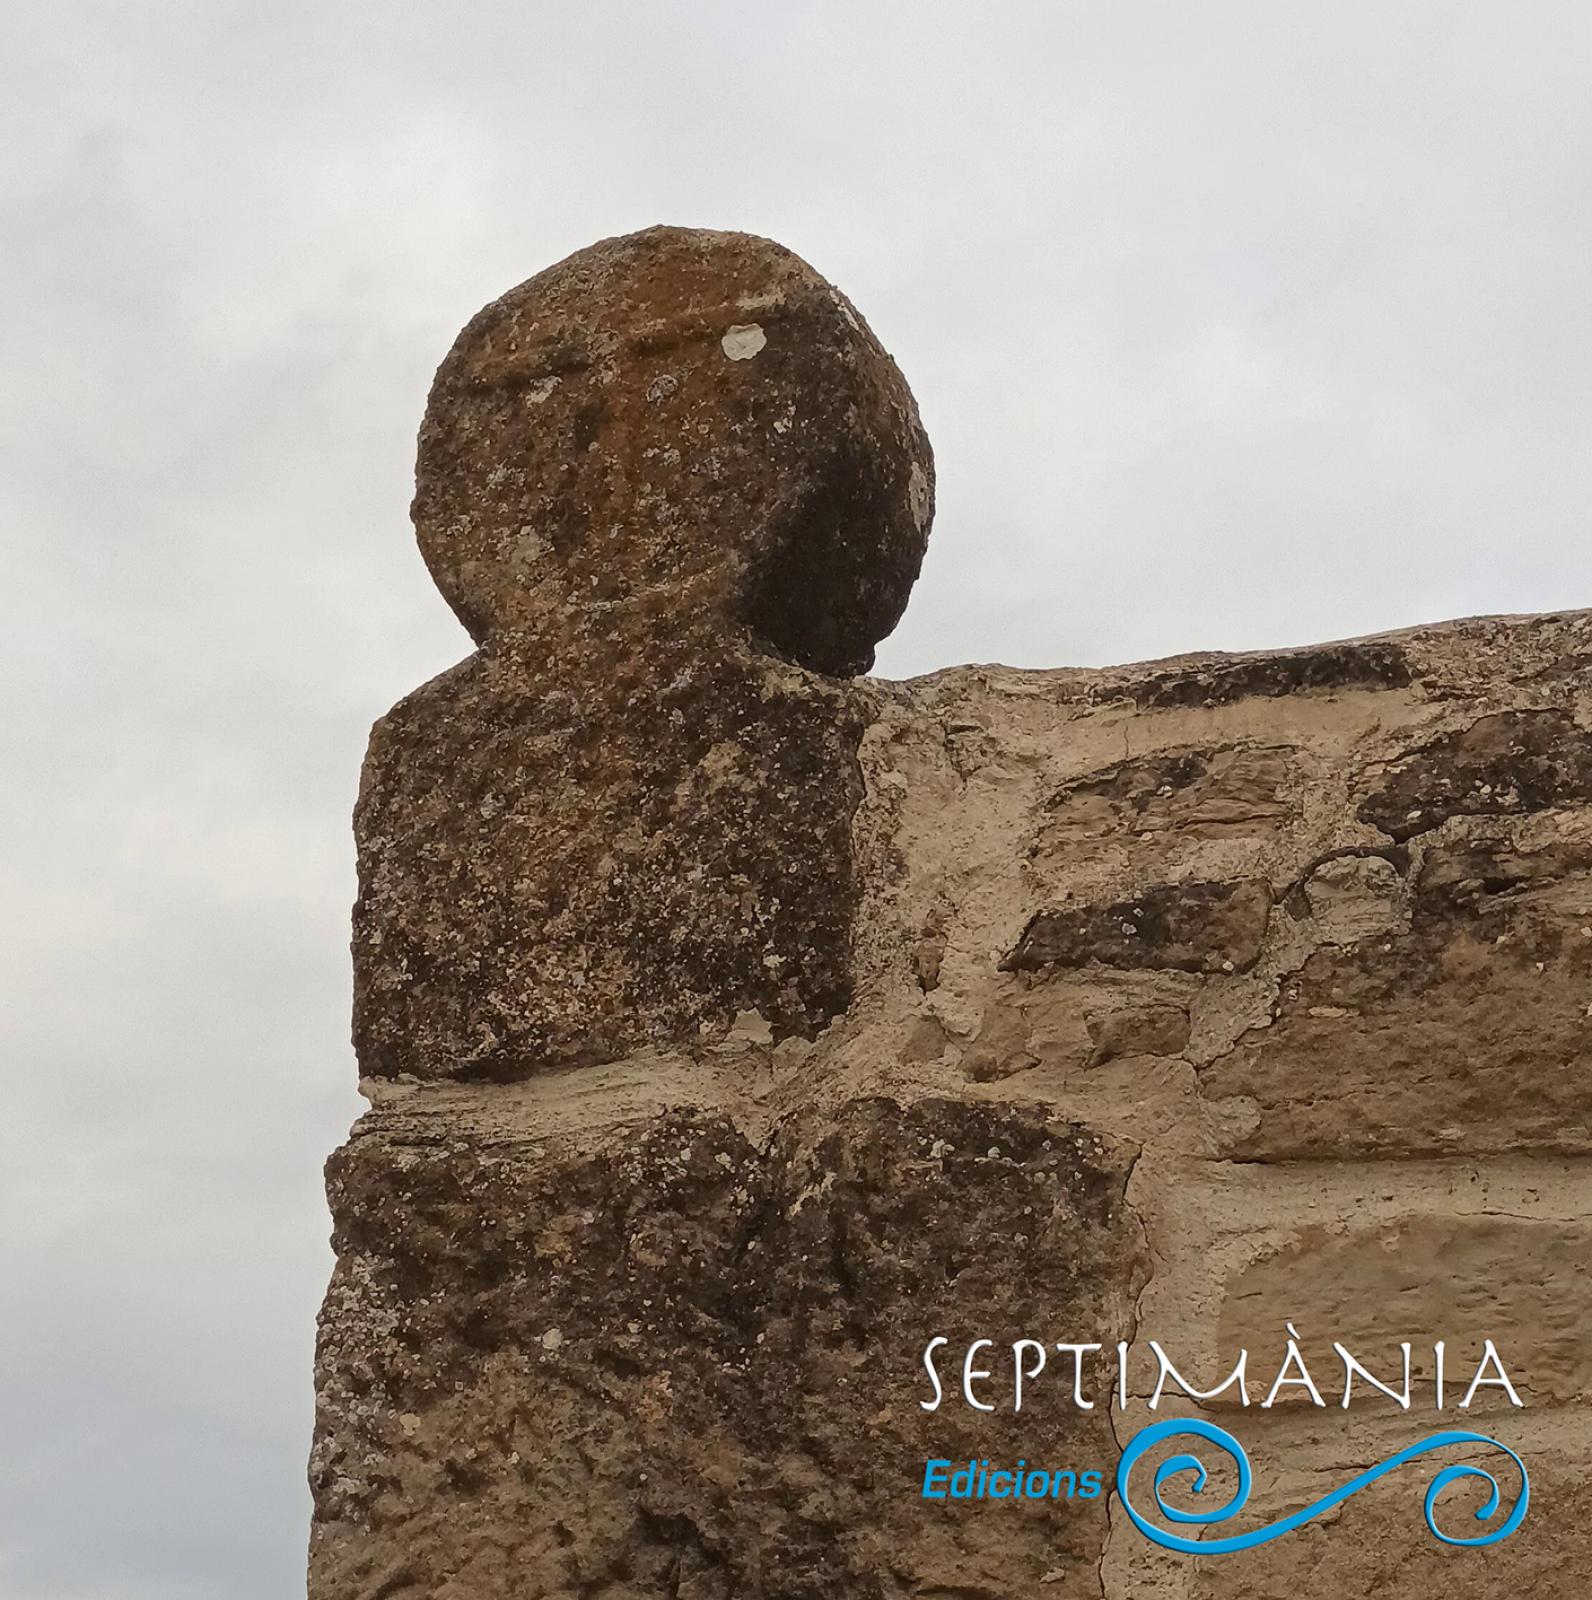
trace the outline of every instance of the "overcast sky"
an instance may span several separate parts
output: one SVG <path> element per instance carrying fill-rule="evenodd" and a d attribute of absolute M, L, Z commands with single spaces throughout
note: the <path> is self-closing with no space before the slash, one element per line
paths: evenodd
<path fill-rule="evenodd" d="M 329 1265 L 319 1167 L 359 1109 L 347 1036 L 350 813 L 368 723 L 469 647 L 420 565 L 407 522 L 414 436 L 432 370 L 465 318 L 508 286 L 592 239 L 660 221 L 765 232 L 792 246 L 853 296 L 913 383 L 939 458 L 939 517 L 917 595 L 879 670 L 901 676 L 972 658 L 1038 665 L 1109 663 L 1197 648 L 1295 644 L 1466 614 L 1592 604 L 1586 529 L 1592 498 L 1592 8 L 1582 2 L 1193 3 L 673 2 L 14 1 L 0 9 L 0 1284 L 0 1594 L 7 1600 L 279 1600 L 302 1585 L 313 1319 Z"/>

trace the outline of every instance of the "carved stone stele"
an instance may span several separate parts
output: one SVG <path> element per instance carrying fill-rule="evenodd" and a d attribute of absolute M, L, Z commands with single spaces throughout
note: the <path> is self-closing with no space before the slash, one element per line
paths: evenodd
<path fill-rule="evenodd" d="M 356 1044 L 370 1109 L 327 1169 L 338 1262 L 319 1326 L 312 1600 L 712 1600 L 1581 1594 L 1592 1580 L 1589 1248 L 1592 1237 L 1592 616 L 1481 619 L 1291 652 L 1195 657 L 1102 671 L 962 667 L 903 684 L 858 677 L 903 608 L 929 533 L 934 467 L 906 383 L 849 302 L 787 250 L 743 235 L 656 228 L 578 253 L 485 309 L 442 364 L 422 432 L 415 518 L 426 561 L 480 649 L 377 723 L 357 809 Z M 1456 1553 L 1426 1533 L 1418 1468 L 1266 1548 L 1218 1561 L 1169 1555 L 1141 1538 L 1109 1496 L 970 1506 L 920 1497 L 929 1458 L 1102 1472 L 1145 1420 L 1153 1338 L 1209 1387 L 1243 1346 L 1274 1373 L 1289 1319 L 1327 1388 L 1336 1338 L 1381 1371 L 1416 1343 L 1416 1406 L 1207 1408 L 1243 1437 L 1257 1470 L 1252 1523 L 1303 1503 L 1443 1423 L 1493 1429 L 1531 1462 L 1532 1515 L 1504 1545 Z M 1081 1411 L 1060 1358 L 1012 1411 L 1010 1340 L 1130 1344 L 1130 1408 L 1096 1375 Z M 1491 1337 L 1528 1404 L 1435 1416 L 1430 1340 L 1468 1373 Z M 923 1345 L 994 1338 L 989 1415 L 949 1397 L 929 1412 Z"/>

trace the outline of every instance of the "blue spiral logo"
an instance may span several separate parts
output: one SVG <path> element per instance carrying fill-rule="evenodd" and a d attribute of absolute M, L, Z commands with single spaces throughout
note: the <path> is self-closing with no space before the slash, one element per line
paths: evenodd
<path fill-rule="evenodd" d="M 1192 1418 L 1165 1420 L 1143 1428 L 1125 1447 L 1116 1475 L 1116 1492 L 1133 1523 L 1148 1539 L 1168 1549 L 1195 1554 L 1231 1553 L 1263 1545 L 1306 1524 L 1409 1461 L 1452 1446 L 1485 1446 L 1508 1455 L 1520 1472 L 1520 1492 L 1500 1525 L 1469 1538 L 1443 1533 L 1434 1519 L 1436 1501 L 1451 1484 L 1470 1477 L 1486 1481 L 1488 1498 L 1475 1515 L 1477 1521 L 1487 1522 L 1499 1513 L 1503 1498 L 1497 1480 L 1483 1468 L 1462 1464 L 1448 1465 L 1435 1475 L 1424 1497 L 1424 1517 L 1429 1530 L 1441 1543 L 1476 1548 L 1498 1543 L 1517 1530 L 1527 1513 L 1530 1485 L 1523 1460 L 1512 1450 L 1486 1435 L 1463 1431 L 1440 1431 L 1393 1455 L 1312 1504 L 1248 1533 L 1207 1539 L 1191 1539 L 1151 1523 L 1135 1508 L 1130 1490 L 1131 1471 L 1144 1454 L 1166 1440 L 1189 1437 L 1208 1440 L 1233 1461 L 1239 1475 L 1236 1489 L 1223 1505 L 1191 1512 L 1166 1505 L 1162 1492 L 1167 1480 L 1192 1472 L 1191 1492 L 1203 1493 L 1208 1477 L 1206 1466 L 1193 1454 L 1172 1455 L 1154 1469 L 1153 1492 L 1159 1513 L 1174 1524 L 1211 1526 L 1225 1522 L 1242 1512 L 1250 1494 L 1252 1475 L 1249 1460 L 1239 1440 L 1212 1423 Z"/>

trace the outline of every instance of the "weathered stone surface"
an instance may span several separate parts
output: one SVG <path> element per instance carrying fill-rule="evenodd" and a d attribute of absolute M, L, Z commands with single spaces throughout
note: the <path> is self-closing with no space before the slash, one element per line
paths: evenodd
<path fill-rule="evenodd" d="M 1294 751 L 1284 748 L 1229 746 L 1205 750 L 1184 750 L 1118 763 L 1103 774 L 1066 785 L 1046 804 L 1053 817 L 1046 839 L 1095 840 L 1123 831 L 1137 835 L 1174 830 L 1189 838 L 1221 837 L 1225 830 L 1253 831 L 1292 814 L 1286 795 L 1292 776 Z"/>
<path fill-rule="evenodd" d="M 1256 880 L 1234 883 L 1194 883 L 1158 886 L 1129 901 L 1041 913 L 1030 922 L 1012 953 L 1002 965 L 1007 970 L 1036 970 L 1048 965 L 1080 966 L 1094 960 L 1108 966 L 1207 972 L 1248 970 L 1259 956 L 1271 903 L 1269 886 Z"/>
<path fill-rule="evenodd" d="M 868 669 L 875 645 L 898 621 L 924 552 L 933 505 L 933 460 L 907 384 L 850 302 L 788 249 L 751 235 L 655 227 L 594 245 L 543 271 L 487 307 L 467 325 L 438 372 L 421 432 L 414 515 L 422 551 L 443 593 L 479 644 L 506 633 L 527 635 L 545 649 L 616 634 L 717 638 L 732 631 L 812 669 L 845 675 Z"/>
<path fill-rule="evenodd" d="M 1581 1593 L 1592 1562 L 1592 1490 L 1585 1481 L 1584 1460 L 1592 1435 L 1571 1425 L 1511 1429 L 1508 1440 L 1527 1460 L 1531 1476 L 1531 1510 L 1519 1530 L 1501 1544 L 1466 1551 L 1443 1545 L 1427 1533 L 1421 1511 L 1426 1489 L 1441 1467 L 1459 1459 L 1494 1472 L 1507 1507 L 1518 1487 L 1518 1471 L 1500 1451 L 1461 1455 L 1453 1451 L 1408 1464 L 1312 1525 L 1256 1550 L 1219 1558 L 1184 1558 L 1187 1600 L 1269 1600 L 1288 1595 L 1463 1597 L 1468 1600 L 1512 1600 L 1523 1594 L 1568 1598 Z M 1249 1428 L 1247 1443 L 1259 1486 L 1247 1520 L 1256 1525 L 1336 1489 L 1356 1466 L 1369 1466 L 1411 1441 L 1409 1424 L 1354 1431 L 1348 1452 L 1327 1427 L 1300 1422 Z M 1444 1531 L 1455 1537 L 1474 1537 L 1486 1486 L 1473 1479 L 1452 1485 L 1438 1499 L 1433 1512 Z M 1310 1461 L 1329 1464 L 1329 1470 L 1305 1471 L 1290 1464 Z"/>
<path fill-rule="evenodd" d="M 752 1139 L 722 1111 L 682 1110 L 635 1122 L 541 1134 L 534 1097 L 512 1118 L 487 1126 L 461 1101 L 442 1140 L 430 1117 L 396 1118 L 352 1142 L 329 1170 L 340 1262 L 322 1321 L 320 1419 L 312 1475 L 320 1509 L 312 1572 L 321 1592 L 349 1596 L 687 1595 L 820 1597 L 1028 1583 L 1061 1572 L 1060 1596 L 1092 1595 L 1106 1527 L 1098 1504 L 1045 1502 L 1000 1518 L 929 1514 L 914 1497 L 926 1460 L 1010 1453 L 1060 1461 L 1103 1458 L 1111 1439 L 1104 1419 L 1053 1408 L 1035 1425 L 1007 1415 L 991 1428 L 959 1405 L 930 1418 L 921 1410 L 923 1319 L 961 1346 L 991 1325 L 1038 1326 L 1051 1319 L 1126 1335 L 1144 1267 L 1141 1237 L 1123 1202 L 1129 1152 L 1024 1110 L 942 1101 L 853 1100 L 813 1125 L 789 1125 Z"/>
<path fill-rule="evenodd" d="M 1316 689 L 1370 689 L 1405 686 L 1411 681 L 1410 663 L 1403 649 L 1391 640 L 1362 640 L 1257 655 L 1199 657 L 1159 670 L 1153 663 L 1121 684 L 1105 674 L 1097 693 L 1101 698 L 1121 692 L 1145 708 L 1188 706 L 1210 708 L 1253 696 L 1278 697 Z"/>
<path fill-rule="evenodd" d="M 863 693 L 778 663 L 726 658 L 655 678 L 656 655 L 568 676 L 561 692 L 517 660 L 486 653 L 425 686 L 382 720 L 373 735 L 356 814 L 362 888 L 355 914 L 355 1040 L 364 1074 L 511 1079 L 564 1064 L 610 1059 L 640 1044 L 724 1030 L 740 1010 L 760 1011 L 778 1032 L 810 1035 L 846 1008 L 852 990 L 848 946 L 858 891 L 850 844 L 851 819 L 863 793 L 855 750 L 866 717 Z"/>
<path fill-rule="evenodd" d="M 1581 1593 L 1592 1578 L 1574 1466 L 1592 1446 L 1584 1259 L 1592 1198 L 1592 614 L 1477 619 L 1308 649 L 1044 673 L 966 666 L 905 684 L 855 680 L 902 606 L 926 537 L 933 469 L 905 384 L 847 303 L 786 251 L 743 237 L 655 229 L 581 253 L 484 311 L 443 366 L 422 437 L 416 522 L 427 561 L 482 648 L 377 724 L 359 798 L 355 1032 L 369 1111 L 329 1170 L 338 1256 L 318 1349 L 311 1600 L 860 1596 L 1168 1596 Z M 1111 1477 L 1119 1448 L 1143 1420 L 1150 1339 L 1214 1383 L 1241 1345 L 1279 1357 L 1290 1318 L 1312 1358 L 1340 1336 L 1380 1364 L 1391 1343 L 1497 1339 L 1528 1403 L 1478 1412 L 1542 1469 L 1527 1526 L 1495 1550 L 1457 1553 L 1430 1540 L 1407 1482 L 1355 1501 L 1313 1531 L 1215 1563 L 1149 1545 L 1115 1503 L 932 1506 L 917 1494 L 926 1458 L 1020 1458 Z M 922 1409 L 921 1350 L 932 1335 L 1131 1344 L 1130 1408 Z M 1333 1487 L 1426 1430 L 1388 1403 L 1236 1412 L 1256 1462 L 1255 1520 Z"/>
<path fill-rule="evenodd" d="M 1265 1027 L 1249 1029 L 1202 1074 L 1202 1088 L 1211 1096 L 1242 1096 L 1255 1105 L 1259 1121 L 1232 1148 L 1240 1157 L 1264 1159 L 1529 1148 L 1580 1152 L 1592 1148 L 1592 852 L 1583 819 L 1556 818 L 1533 831 L 1490 822 L 1481 834 L 1451 834 L 1427 847 L 1410 890 L 1407 924 L 1318 947 L 1283 981 L 1274 1016 Z"/>
<path fill-rule="evenodd" d="M 899 615 L 922 556 L 932 512 L 933 462 L 905 381 L 846 299 L 787 250 L 747 235 L 657 228 L 586 249 L 513 290 L 472 320 L 439 371 L 421 434 L 415 521 L 422 549 L 441 588 L 484 651 L 407 698 L 375 728 L 356 814 L 361 890 L 355 917 L 355 1041 L 366 1076 L 510 1078 L 726 1027 L 743 1008 L 761 1011 L 778 1033 L 812 1034 L 846 1006 L 851 991 L 847 946 L 857 892 L 849 839 L 861 785 L 855 754 L 871 696 L 811 672 L 856 673 Z"/>
<path fill-rule="evenodd" d="M 1440 1545 L 1426 1532 L 1421 1507 L 1427 1485 L 1442 1466 L 1464 1460 L 1497 1469 L 1507 1507 L 1519 1476 L 1501 1454 L 1450 1450 L 1404 1466 L 1309 1527 L 1258 1549 L 1210 1559 L 1169 1554 L 1143 1540 L 1114 1505 L 1103 1592 L 1107 1596 L 1276 1595 L 1303 1584 L 1333 1595 L 1434 1594 L 1445 1583 L 1499 1595 L 1512 1580 L 1529 1593 L 1578 1594 L 1592 1565 L 1592 1537 L 1573 1521 L 1572 1481 L 1592 1442 L 1584 1321 L 1588 1286 L 1582 1261 L 1592 1220 L 1592 1171 L 1584 1161 L 1518 1157 L 1268 1165 L 1180 1160 L 1147 1153 L 1138 1164 L 1128 1201 L 1147 1221 L 1156 1270 L 1140 1298 L 1132 1364 L 1134 1401 L 1116 1422 L 1123 1442 L 1154 1416 L 1200 1414 L 1240 1439 L 1255 1473 L 1249 1509 L 1210 1535 L 1241 1533 L 1309 1503 L 1442 1427 L 1488 1433 L 1521 1453 L 1531 1474 L 1531 1506 L 1521 1530 L 1491 1550 L 1459 1552 Z M 1172 1399 L 1154 1414 L 1146 1406 L 1156 1372 L 1148 1338 L 1173 1339 L 1179 1367 L 1197 1386 L 1213 1387 L 1229 1376 L 1239 1349 L 1249 1350 L 1250 1407 L 1239 1406 L 1232 1391 L 1202 1407 Z M 1340 1409 L 1344 1369 L 1331 1348 L 1336 1338 L 1386 1381 L 1402 1377 L 1401 1340 L 1412 1343 L 1413 1403 L 1408 1414 L 1358 1381 L 1351 1410 Z M 1281 1363 L 1290 1321 L 1327 1405 L 1319 1410 L 1290 1387 L 1270 1410 L 1259 1406 Z M 1486 1338 L 1494 1339 L 1526 1404 L 1517 1410 L 1494 1388 L 1479 1390 L 1470 1410 L 1458 1407 Z M 1476 1503 L 1460 1485 L 1440 1499 L 1439 1526 L 1457 1536 L 1482 1530 L 1467 1518 Z M 1434 1409 L 1432 1338 L 1447 1342 L 1445 1410 Z M 1219 1450 L 1191 1441 L 1213 1470 L 1212 1498 L 1230 1492 Z M 1199 1502 L 1174 1490 L 1172 1503 L 1197 1507 Z M 1402 1574 L 1392 1590 L 1378 1574 Z"/>
<path fill-rule="evenodd" d="M 1592 800 L 1592 738 L 1559 709 L 1498 712 L 1426 744 L 1395 764 L 1383 784 L 1362 802 L 1357 815 L 1401 841 L 1434 828 L 1451 817 L 1508 815 Z"/>
<path fill-rule="evenodd" d="M 1260 1394 L 1277 1370 L 1278 1330 L 1290 1321 L 1301 1329 L 1301 1345 L 1320 1390 L 1336 1405 L 1341 1399 L 1345 1373 L 1331 1346 L 1337 1339 L 1385 1382 L 1402 1386 L 1401 1342 L 1409 1341 L 1415 1404 L 1435 1408 L 1436 1362 L 1432 1337 L 1418 1337 L 1426 1329 L 1445 1343 L 1445 1399 L 1452 1408 L 1462 1399 L 1489 1338 L 1508 1352 L 1516 1370 L 1511 1378 L 1529 1403 L 1592 1401 L 1592 1347 L 1584 1333 L 1592 1317 L 1592 1219 L 1449 1213 L 1389 1216 L 1371 1225 L 1307 1223 L 1225 1282 L 1217 1348 L 1263 1351 L 1271 1369 L 1260 1374 Z M 1356 1408 L 1371 1410 L 1395 1405 L 1360 1383 L 1355 1392 Z M 1281 1391 L 1277 1404 L 1309 1404 L 1304 1390 Z"/>
<path fill-rule="evenodd" d="M 1094 1048 L 1090 1057 L 1090 1065 L 1101 1065 L 1120 1056 L 1146 1055 L 1172 1057 L 1179 1056 L 1190 1040 L 1190 1020 L 1187 1010 L 1180 1005 L 1153 1003 L 1095 1014 L 1087 1018 L 1087 1030 Z"/>

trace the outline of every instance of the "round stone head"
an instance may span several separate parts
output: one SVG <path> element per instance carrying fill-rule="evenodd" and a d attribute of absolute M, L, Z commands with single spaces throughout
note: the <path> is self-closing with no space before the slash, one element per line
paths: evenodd
<path fill-rule="evenodd" d="M 753 235 L 660 227 L 599 243 L 538 274 L 484 309 L 464 329 L 437 374 L 420 437 L 414 516 L 421 550 L 444 596 L 480 645 L 527 639 L 545 648 L 593 637 L 741 633 L 753 646 L 825 673 L 851 675 L 871 666 L 874 646 L 899 620 L 924 552 L 933 511 L 933 456 L 902 374 L 846 298 L 789 250 Z"/>

